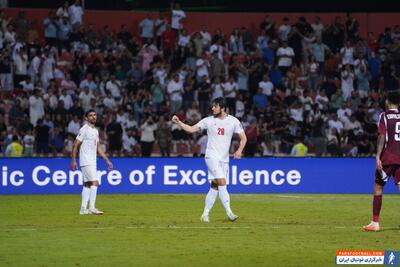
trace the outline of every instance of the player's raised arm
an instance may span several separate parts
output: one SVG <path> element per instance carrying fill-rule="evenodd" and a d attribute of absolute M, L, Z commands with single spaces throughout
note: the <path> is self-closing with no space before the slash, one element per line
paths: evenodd
<path fill-rule="evenodd" d="M 75 139 L 71 153 L 71 161 L 70 168 L 71 170 L 75 170 L 77 165 L 76 159 L 79 147 L 81 143 L 81 141 L 77 139 Z"/>
<path fill-rule="evenodd" d="M 240 139 L 239 147 L 238 148 L 234 154 L 234 158 L 236 159 L 240 159 L 244 148 L 247 142 L 247 138 L 244 131 L 238 134 Z"/>
<path fill-rule="evenodd" d="M 180 120 L 176 115 L 174 115 L 171 120 L 172 122 L 177 124 L 180 128 L 189 133 L 194 133 L 200 131 L 200 128 L 196 125 L 191 126 L 186 124 L 181 121 Z"/>

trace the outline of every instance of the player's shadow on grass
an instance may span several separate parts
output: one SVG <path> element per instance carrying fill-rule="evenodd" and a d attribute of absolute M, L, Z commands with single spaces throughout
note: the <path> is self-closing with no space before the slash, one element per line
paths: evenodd
<path fill-rule="evenodd" d="M 380 229 L 380 232 L 385 232 L 396 231 L 400 231 L 400 226 L 396 226 L 398 227 L 389 227 Z"/>

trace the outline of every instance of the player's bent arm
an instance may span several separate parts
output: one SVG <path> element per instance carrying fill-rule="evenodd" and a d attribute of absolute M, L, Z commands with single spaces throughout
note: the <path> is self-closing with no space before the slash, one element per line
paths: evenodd
<path fill-rule="evenodd" d="M 244 131 L 239 134 L 240 141 L 239 146 L 237 150 L 237 152 L 238 152 L 242 153 L 245 146 L 247 142 L 247 138 Z"/>

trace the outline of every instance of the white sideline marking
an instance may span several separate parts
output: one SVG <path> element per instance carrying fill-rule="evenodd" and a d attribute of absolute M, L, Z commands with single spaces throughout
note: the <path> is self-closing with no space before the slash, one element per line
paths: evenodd
<path fill-rule="evenodd" d="M 38 229 L 34 228 L 19 228 L 15 229 L 7 229 L 7 231 L 35 231 Z"/>
<path fill-rule="evenodd" d="M 159 225 L 160 226 L 154 225 L 150 226 L 143 225 L 131 226 L 109 227 L 72 227 L 67 229 L 71 229 L 98 230 L 131 229 L 165 229 L 163 230 L 174 229 L 227 229 L 225 230 L 234 229 L 281 229 L 287 227 L 294 227 L 319 228 L 331 228 L 333 226 L 325 225 L 287 225 L 285 224 L 281 225 L 277 224 L 277 225 L 251 226 L 181 226 L 169 225 L 165 226 Z M 65 229 L 63 228 L 17 228 L 13 229 L 0 229 L 0 232 L 15 231 L 29 231 L 48 230 Z M 335 226 L 332 228 L 338 229 L 355 229 L 362 230 L 362 226 Z M 390 229 L 395 230 L 400 228 L 400 226 L 386 226 L 381 228 L 381 230 Z"/>
<path fill-rule="evenodd" d="M 274 195 L 277 197 L 284 198 L 289 198 L 302 199 L 313 198 L 308 196 L 303 196 L 287 195 Z"/>
<path fill-rule="evenodd" d="M 91 228 L 86 228 L 84 229 L 93 230 L 104 230 L 115 229 L 115 227 L 89 227 Z"/>
<path fill-rule="evenodd" d="M 249 229 L 252 227 L 246 226 L 241 227 L 229 226 L 225 226 L 227 227 L 222 226 L 218 227 L 206 226 L 176 226 L 170 225 L 172 226 L 128 226 L 124 228 L 129 229 L 141 229 L 145 228 L 150 229 Z"/>

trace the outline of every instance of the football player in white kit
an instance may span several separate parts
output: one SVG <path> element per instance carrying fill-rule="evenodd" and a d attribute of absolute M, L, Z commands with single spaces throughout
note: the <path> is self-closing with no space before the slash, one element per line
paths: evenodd
<path fill-rule="evenodd" d="M 99 135 L 98 131 L 95 127 L 96 119 L 96 112 L 93 110 L 88 110 L 85 114 L 85 118 L 87 122 L 83 127 L 81 127 L 73 145 L 71 156 L 72 160 L 70 166 L 71 170 L 75 170 L 77 165 L 76 160 L 77 153 L 79 149 L 79 161 L 84 184 L 82 192 L 82 202 L 80 212 L 81 215 L 86 214 L 103 215 L 102 211 L 96 209 L 95 204 L 98 185 L 99 187 L 99 182 L 97 174 L 97 152 L 105 161 L 110 170 L 114 167 L 107 156 L 98 144 L 99 142 Z M 89 202 L 89 209 L 86 208 Z"/>
<path fill-rule="evenodd" d="M 212 108 L 213 116 L 206 117 L 193 126 L 188 125 L 182 122 L 177 116 L 173 116 L 172 121 L 180 126 L 184 130 L 189 133 L 193 133 L 205 130 L 207 131 L 208 139 L 205 157 L 205 161 L 208 169 L 208 178 L 211 183 L 211 187 L 205 199 L 205 207 L 202 215 L 200 219 L 205 223 L 209 223 L 209 213 L 218 195 L 224 207 L 229 220 L 234 221 L 239 217 L 232 212 L 230 205 L 230 197 L 226 185 L 226 180 L 229 174 L 229 151 L 232 137 L 234 133 L 238 134 L 240 138 L 240 144 L 234 155 L 234 159 L 240 159 L 247 140 L 242 126 L 239 120 L 233 116 L 229 115 L 225 112 L 226 104 L 226 100 L 222 97 L 218 97 L 212 101 Z"/>

